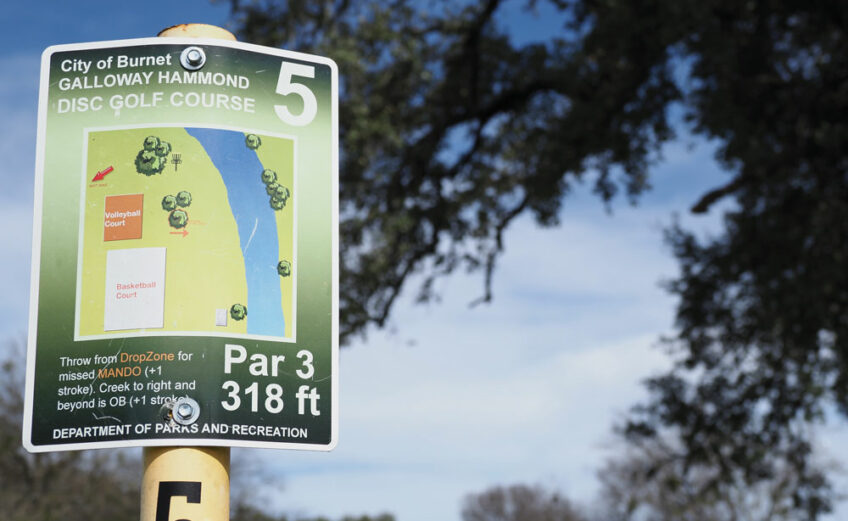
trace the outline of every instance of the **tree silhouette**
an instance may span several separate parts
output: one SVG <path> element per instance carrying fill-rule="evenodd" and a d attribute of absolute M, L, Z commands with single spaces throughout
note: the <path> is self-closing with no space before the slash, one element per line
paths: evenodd
<path fill-rule="evenodd" d="M 70 521 L 89 521 L 93 519 L 106 519 L 118 521 L 138 520 L 140 462 L 125 451 L 77 451 L 31 454 L 26 452 L 20 443 L 23 411 L 23 363 L 25 350 L 22 344 L 11 342 L 0 362 L 0 509 L 4 520 L 17 521 L 60 519 Z"/>
<path fill-rule="evenodd" d="M 461 4 L 446 3 L 427 13 L 415 1 L 357 2 L 323 0 L 315 2 L 233 3 L 234 14 L 242 40 L 332 56 L 342 70 L 339 108 L 341 125 L 340 206 L 342 247 L 341 332 L 343 341 L 373 325 L 384 326 L 394 302 L 412 273 L 424 275 L 418 296 L 425 301 L 433 296 L 433 281 L 460 268 L 483 271 L 485 283 L 481 301 L 491 298 L 490 283 L 506 229 L 517 216 L 530 212 L 542 226 L 555 224 L 564 197 L 574 184 L 588 177 L 603 200 L 610 200 L 619 188 L 634 197 L 646 188 L 646 169 L 661 142 L 672 134 L 665 114 L 655 109 L 678 94 L 667 78 L 637 63 L 624 64 L 615 77 L 585 61 L 585 53 L 574 37 L 553 38 L 548 44 L 514 45 L 493 18 L 502 1 Z M 644 49 L 644 61 L 660 59 L 661 47 Z M 643 36 L 631 31 L 620 36 L 641 42 Z"/>
<path fill-rule="evenodd" d="M 332 56 L 342 71 L 341 103 L 342 339 L 386 323 L 395 300 L 412 274 L 422 275 L 421 300 L 433 297 L 433 281 L 460 268 L 483 271 L 483 302 L 491 298 L 490 283 L 506 229 L 519 215 L 530 214 L 543 226 L 556 224 L 562 203 L 574 184 L 588 178 L 605 202 L 622 189 L 632 198 L 641 194 L 660 146 L 682 127 L 717 144 L 717 157 L 730 179 L 693 201 L 692 212 L 705 213 L 722 201 L 725 228 L 719 236 L 703 240 L 675 225 L 667 235 L 682 272 L 667 287 L 678 299 L 676 332 L 668 341 L 679 362 L 673 371 L 651 381 L 652 400 L 637 410 L 627 431 L 632 440 L 655 438 L 664 427 L 677 430 L 691 464 L 713 461 L 728 480 L 740 468 L 752 483 L 776 470 L 768 458 L 774 451 L 801 476 L 794 499 L 814 517 L 828 508 L 824 481 L 807 473 L 810 450 L 807 422 L 823 418 L 824 404 L 833 399 L 843 414 L 848 412 L 848 270 L 844 270 L 848 252 L 848 68 L 848 4 L 841 2 L 658 0 L 627 2 L 607 0 L 532 0 L 522 3 L 531 10 L 543 3 L 563 15 L 563 30 L 542 42 L 517 44 L 497 17 L 508 1 L 433 3 L 396 0 L 388 3 L 339 1 L 244 3 L 234 0 L 233 13 L 243 40 Z"/>
<path fill-rule="evenodd" d="M 463 521 L 588 521 L 588 517 L 581 513 L 567 498 L 538 486 L 531 486 L 518 484 L 509 486 L 495 486 L 480 493 L 467 495 L 464 499 L 461 513 Z"/>

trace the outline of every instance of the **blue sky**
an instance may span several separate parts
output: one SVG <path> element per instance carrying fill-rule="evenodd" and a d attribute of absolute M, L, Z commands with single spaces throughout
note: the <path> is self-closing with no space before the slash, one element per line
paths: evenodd
<path fill-rule="evenodd" d="M 662 242 L 662 230 L 677 212 L 686 225 L 708 232 L 718 230 L 719 216 L 689 217 L 686 212 L 700 194 L 727 178 L 714 162 L 712 145 L 688 137 L 665 147 L 663 163 L 652 172 L 653 189 L 634 207 L 619 199 L 609 214 L 585 186 L 566 201 L 559 228 L 539 230 L 529 218 L 522 218 L 506 233 L 506 251 L 495 277 L 493 304 L 469 309 L 468 304 L 482 292 L 481 277 L 457 275 L 441 282 L 442 303 L 426 306 L 413 305 L 414 282 L 397 306 L 390 327 L 341 352 L 340 433 L 338 449 L 327 454 L 286 451 L 235 451 L 236 481 L 261 468 L 264 484 L 253 492 L 277 511 L 337 517 L 346 514 L 393 512 L 400 521 L 458 521 L 462 496 L 496 484 L 537 483 L 556 488 L 588 506 L 597 488 L 595 473 L 615 451 L 610 427 L 630 406 L 645 396 L 640 381 L 670 364 L 656 340 L 673 326 L 673 301 L 658 285 L 675 274 L 676 266 Z M 0 157 L 0 223 L 0 289 L 0 339 L 22 338 L 27 326 L 38 71 L 41 50 L 53 44 L 154 36 L 160 29 L 177 23 L 198 22 L 225 25 L 229 7 L 225 3 L 146 1 L 133 11 L 124 3 L 102 1 L 46 4 L 9 3 L 0 22 Z M 553 27 L 543 12 L 539 22 L 525 16 L 508 17 L 517 38 L 528 39 Z M 846 443 L 842 421 L 821 429 L 820 445 L 834 453 Z"/>

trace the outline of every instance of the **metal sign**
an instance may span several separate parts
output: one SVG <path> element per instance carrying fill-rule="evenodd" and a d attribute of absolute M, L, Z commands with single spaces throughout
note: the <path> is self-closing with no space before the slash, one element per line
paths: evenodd
<path fill-rule="evenodd" d="M 24 442 L 29 451 L 160 445 L 214 445 L 329 450 L 336 444 L 338 329 L 338 151 L 337 68 L 326 58 L 222 40 L 154 38 L 57 46 L 47 49 L 42 58 Z"/>

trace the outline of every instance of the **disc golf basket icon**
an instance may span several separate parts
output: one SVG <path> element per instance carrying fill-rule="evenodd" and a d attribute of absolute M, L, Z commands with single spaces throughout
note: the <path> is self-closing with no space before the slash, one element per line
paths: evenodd
<path fill-rule="evenodd" d="M 182 163 L 181 158 L 181 154 L 177 154 L 176 153 L 172 154 L 172 159 L 171 161 L 174 166 L 175 170 L 176 172 L 178 168 L 178 165 Z"/>

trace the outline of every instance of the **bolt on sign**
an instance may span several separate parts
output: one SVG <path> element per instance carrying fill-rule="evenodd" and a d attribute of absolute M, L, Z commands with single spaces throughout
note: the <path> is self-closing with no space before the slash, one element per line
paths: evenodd
<path fill-rule="evenodd" d="M 208 39 L 154 38 L 55 46 L 43 54 L 39 106 L 32 278 L 25 417 L 23 442 L 33 452 L 125 446 L 210 445 L 330 450 L 337 439 L 338 291 L 338 82 L 336 65 L 327 58 L 228 41 Z"/>

